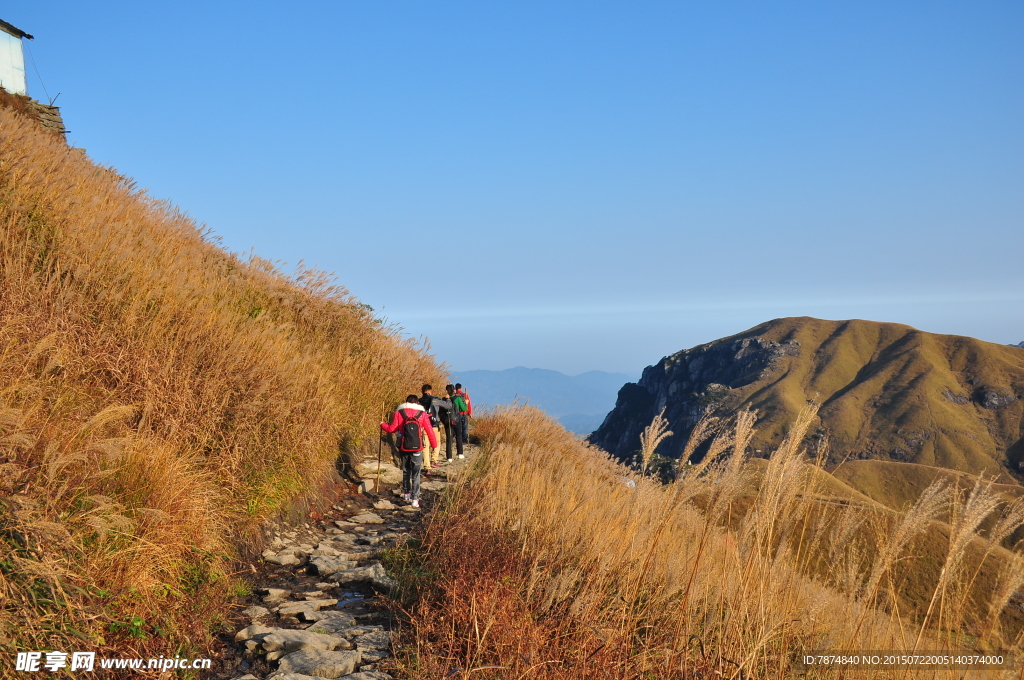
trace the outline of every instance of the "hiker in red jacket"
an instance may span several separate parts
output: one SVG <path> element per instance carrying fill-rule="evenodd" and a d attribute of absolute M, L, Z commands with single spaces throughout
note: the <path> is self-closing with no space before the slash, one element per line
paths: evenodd
<path fill-rule="evenodd" d="M 455 386 L 458 393 L 462 395 L 467 405 L 467 410 L 466 412 L 469 417 L 472 417 L 472 405 L 470 397 L 468 393 L 463 387 L 461 383 L 457 383 Z"/>
<path fill-rule="evenodd" d="M 390 423 L 380 423 L 381 429 L 388 433 L 398 433 L 398 448 L 403 462 L 403 495 L 406 500 L 412 500 L 412 507 L 419 507 L 420 486 L 423 461 L 423 437 L 425 433 L 432 448 L 436 448 L 438 444 L 429 416 L 415 395 L 409 395 L 404 403 L 397 408 Z"/>

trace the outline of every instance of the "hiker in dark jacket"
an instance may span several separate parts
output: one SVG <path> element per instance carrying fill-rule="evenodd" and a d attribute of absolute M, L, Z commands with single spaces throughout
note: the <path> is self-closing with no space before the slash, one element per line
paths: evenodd
<path fill-rule="evenodd" d="M 456 407 L 455 411 L 458 413 L 460 422 L 462 439 L 464 444 L 468 443 L 468 418 L 472 416 L 472 408 L 470 399 L 468 393 L 465 392 L 461 383 L 455 383 L 455 392 L 452 398 Z"/>
<path fill-rule="evenodd" d="M 425 431 L 431 446 L 436 447 L 438 443 L 428 416 L 415 395 L 409 395 L 404 403 L 397 408 L 390 423 L 380 423 L 381 429 L 388 433 L 398 433 L 400 437 L 398 447 L 403 462 L 403 495 L 406 500 L 412 500 L 412 507 L 419 507 L 420 486 L 424 444 L 423 437 Z"/>
<path fill-rule="evenodd" d="M 460 459 L 464 459 L 464 441 L 460 415 L 454 399 L 456 392 L 455 385 L 449 384 L 445 386 L 448 398 L 444 400 L 442 422 L 445 426 L 446 436 L 446 451 L 448 458 L 448 462 L 452 462 L 451 453 L 451 440 L 453 436 L 457 446 L 457 452 Z"/>
<path fill-rule="evenodd" d="M 431 425 L 435 435 L 439 443 L 440 433 L 440 425 L 439 408 L 438 399 L 432 395 L 432 387 L 429 383 L 422 386 L 422 393 L 419 399 L 419 403 L 425 410 L 430 419 Z M 429 453 L 425 446 L 424 467 L 440 468 L 440 447 L 438 443 Z"/>
<path fill-rule="evenodd" d="M 452 444 L 454 432 L 453 412 L 454 408 L 450 398 L 443 398 L 434 396 L 431 403 L 436 407 L 440 423 L 444 429 L 445 437 L 446 460 L 450 463 L 453 462 L 452 453 Z M 458 453 L 462 455 L 462 446 L 458 437 L 454 437 L 456 441 Z M 454 389 L 452 385 L 447 385 L 446 390 L 450 393 Z"/>

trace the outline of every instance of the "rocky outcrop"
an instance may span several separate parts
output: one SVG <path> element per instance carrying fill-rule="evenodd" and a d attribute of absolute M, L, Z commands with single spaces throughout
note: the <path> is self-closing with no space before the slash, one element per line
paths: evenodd
<path fill-rule="evenodd" d="M 67 134 L 59 108 L 50 104 L 44 104 L 25 95 L 7 92 L 0 86 L 0 107 L 9 108 L 37 122 L 43 129 L 61 135 Z"/>
<path fill-rule="evenodd" d="M 622 460 L 629 460 L 640 450 L 639 434 L 663 408 L 675 435 L 662 442 L 658 454 L 678 458 L 694 425 L 704 413 L 713 412 L 726 417 L 747 406 L 758 411 L 758 431 L 748 454 L 766 456 L 780 443 L 802 407 L 817 403 L 819 419 L 812 429 L 811 444 L 827 446 L 828 461 L 835 463 L 847 459 L 878 459 L 904 461 L 1000 476 L 1005 482 L 1024 468 L 1024 354 L 1019 348 L 960 337 L 925 333 L 904 325 L 855 320 L 827 321 L 803 317 L 773 320 L 740 334 L 678 352 L 645 369 L 640 381 L 622 386 L 615 406 L 589 440 Z"/>
<path fill-rule="evenodd" d="M 800 341 L 789 338 L 781 342 L 755 336 L 737 336 L 678 352 L 645 369 L 638 383 L 628 383 L 620 390 L 615 409 L 607 416 L 599 429 L 592 434 L 590 440 L 623 460 L 631 458 L 639 449 L 641 432 L 662 409 L 678 436 L 670 437 L 659 449 L 659 454 L 678 458 L 686 442 L 685 436 L 705 413 L 734 404 L 733 390 L 764 380 L 779 367 L 781 358 L 800 356 Z"/>
<path fill-rule="evenodd" d="M 1013 403 L 1016 399 L 1015 395 L 1007 391 L 987 386 L 983 386 L 976 391 L 975 395 L 975 399 L 979 405 L 988 410 L 995 410 L 1003 408 Z"/>

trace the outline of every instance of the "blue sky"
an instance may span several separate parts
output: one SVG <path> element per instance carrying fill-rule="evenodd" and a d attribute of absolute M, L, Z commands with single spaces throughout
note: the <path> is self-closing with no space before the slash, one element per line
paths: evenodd
<path fill-rule="evenodd" d="M 575 373 L 595 369 L 632 373 L 669 353 L 787 315 L 886 320 L 999 342 L 1024 341 L 1024 5 L 1018 2 L 702 3 L 666 2 L 393 2 L 364 2 L 8 2 L 0 17 L 31 33 L 30 94 L 43 99 L 57 95 L 74 143 L 214 229 L 228 248 L 288 262 L 316 263 L 410 334 L 428 336 L 438 357 L 458 369 L 501 369 L 523 364 Z"/>

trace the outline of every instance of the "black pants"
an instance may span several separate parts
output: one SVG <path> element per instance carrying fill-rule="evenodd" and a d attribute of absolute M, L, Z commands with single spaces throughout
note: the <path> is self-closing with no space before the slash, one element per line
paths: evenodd
<path fill-rule="evenodd" d="M 460 422 L 462 442 L 465 444 L 468 444 L 468 418 L 467 414 L 458 414 L 457 418 Z M 460 450 L 460 455 L 462 453 Z"/>
<path fill-rule="evenodd" d="M 403 493 L 410 494 L 412 499 L 418 499 L 420 495 L 421 474 L 423 463 L 423 451 L 411 452 L 407 452 L 401 451 L 401 455 L 403 471 Z"/>
<path fill-rule="evenodd" d="M 451 423 L 443 423 L 445 432 L 446 450 L 446 458 L 452 461 L 452 445 L 453 437 L 456 443 L 458 455 L 462 456 L 464 444 L 461 427 L 458 420 L 457 414 Z"/>

